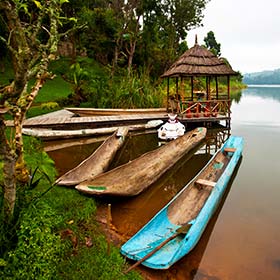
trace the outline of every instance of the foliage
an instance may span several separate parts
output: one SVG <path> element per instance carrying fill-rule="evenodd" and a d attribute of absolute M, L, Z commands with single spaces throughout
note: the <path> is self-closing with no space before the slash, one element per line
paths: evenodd
<path fill-rule="evenodd" d="M 79 279 L 83 278 L 88 279 L 142 279 L 136 272 L 132 272 L 126 275 L 122 273 L 126 265 L 124 260 L 120 254 L 118 249 L 111 244 L 110 249 L 110 254 L 107 253 L 107 243 L 105 239 L 101 234 L 95 221 L 94 216 L 96 209 L 96 204 L 93 198 L 82 195 L 75 190 L 58 187 L 54 187 L 36 203 L 33 203 L 23 211 L 20 220 L 20 226 L 17 231 L 18 237 L 17 247 L 13 250 L 1 260 L 2 266 L 0 273 L 0 278 L 7 279 Z M 42 190 L 46 187 L 41 186 Z"/>
<path fill-rule="evenodd" d="M 34 138 L 24 137 L 25 155 L 27 162 L 27 167 L 30 171 L 32 181 L 29 182 L 26 187 L 18 186 L 14 217 L 12 223 L 6 224 L 2 222 L 0 239 L 1 241 L 0 251 L 3 253 L 13 247 L 16 239 L 16 231 L 18 226 L 20 222 L 21 211 L 25 211 L 28 207 L 40 198 L 51 186 L 51 182 L 53 182 L 56 176 L 56 172 L 55 168 L 54 163 L 42 149 L 41 143 Z M 0 204 L 1 210 L 3 205 L 3 199 L 4 193 L 0 192 Z M 0 218 L 3 222 L 3 212 L 1 212 Z M 0 175 L 0 184 L 3 179 Z M 2 164 L 0 161 L 0 168 Z"/>
<path fill-rule="evenodd" d="M 18 240 L 16 249 L 9 253 L 8 264 L 4 270 L 5 279 L 53 279 L 56 275 L 57 264 L 60 260 L 64 251 L 64 247 L 62 243 L 59 235 L 54 232 L 55 229 L 61 218 L 47 204 L 41 203 L 34 206 L 30 207 L 23 212 L 21 219 L 20 227 L 18 231 Z"/>
<path fill-rule="evenodd" d="M 26 136 L 25 138 L 24 136 L 24 150 L 25 156 L 27 163 L 28 168 L 34 171 L 37 167 L 39 167 L 38 172 L 38 176 L 45 175 L 44 179 L 46 179 L 44 183 L 49 183 L 54 181 L 57 174 L 55 167 L 54 161 L 50 158 L 44 150 L 41 142 L 35 138 Z"/>
<path fill-rule="evenodd" d="M 204 39 L 206 46 L 211 52 L 217 56 L 220 56 L 221 54 L 221 44 L 219 43 L 217 43 L 214 32 L 213 31 L 209 31 Z"/>
<path fill-rule="evenodd" d="M 71 280 L 78 279 L 101 279 L 105 280 L 118 279 L 142 279 L 139 275 L 134 272 L 124 275 L 122 272 L 124 268 L 124 261 L 120 254 L 118 248 L 112 247 L 109 255 L 107 252 L 107 244 L 105 239 L 99 235 L 97 235 L 94 240 L 93 246 L 91 248 L 83 247 L 77 255 L 72 255 L 60 263 L 59 267 L 61 279 L 67 279 Z M 88 261 L 92 259 L 92 262 Z"/>
<path fill-rule="evenodd" d="M 124 77 L 126 78 L 116 77 L 110 83 L 108 80 L 108 76 L 99 77 L 96 79 L 90 79 L 90 81 L 87 85 L 87 90 L 89 93 L 89 98 L 88 100 L 93 107 L 106 108 L 138 108 L 161 107 L 163 104 L 163 94 L 159 86 L 152 82 L 147 74 L 143 72 L 139 74 L 134 72 L 129 76 Z"/>
<path fill-rule="evenodd" d="M 169 66 L 176 56 L 180 55 L 180 42 L 185 40 L 189 30 L 200 25 L 203 17 L 202 13 L 208 0 L 174 0 L 162 1 L 150 0 L 106 1 L 102 0 L 96 1 L 84 1 L 70 0 L 69 4 L 63 7 L 65 14 L 69 17 L 75 15 L 78 20 L 78 24 L 84 27 L 77 32 L 71 40 L 77 48 L 77 55 L 81 50 L 86 49 L 88 56 L 93 58 L 103 65 L 111 65 L 112 74 L 119 67 L 123 68 L 127 67 L 128 72 L 134 68 L 133 64 L 138 68 L 146 68 L 153 77 L 158 77 L 166 66 Z"/>

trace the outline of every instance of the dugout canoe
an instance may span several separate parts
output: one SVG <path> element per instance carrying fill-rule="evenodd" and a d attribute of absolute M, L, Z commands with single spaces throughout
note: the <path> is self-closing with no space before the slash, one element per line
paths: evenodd
<path fill-rule="evenodd" d="M 87 128 L 88 129 L 68 130 L 47 129 L 43 128 L 23 128 L 23 134 L 39 138 L 45 141 L 50 140 L 64 139 L 77 138 L 92 136 L 98 136 L 102 135 L 111 134 L 115 132 L 119 127 L 105 127 L 103 128 L 97 128 L 93 129 Z M 156 128 L 164 122 L 161 120 L 151 120 L 144 124 L 140 124 L 130 125 L 128 128 L 129 131 L 133 131 L 151 129 Z"/>
<path fill-rule="evenodd" d="M 190 183 L 188 184 L 139 231 L 121 247 L 121 252 L 125 257 L 138 261 L 126 271 L 127 272 L 141 263 L 146 266 L 155 269 L 167 269 L 193 249 L 199 240 L 208 223 L 218 206 L 227 187 L 228 183 L 241 156 L 243 148 L 243 140 L 241 137 L 231 136 L 224 144 L 220 150 L 212 157 L 208 163 Z"/>
<path fill-rule="evenodd" d="M 81 192 L 94 195 L 127 196 L 133 196 L 138 194 L 147 188 L 176 163 L 180 159 L 203 141 L 206 135 L 207 129 L 201 127 L 193 130 L 180 137 L 175 140 L 171 141 L 157 149 L 149 152 L 127 163 L 98 176 L 91 180 L 86 181 L 76 186 L 76 189 Z"/>
<path fill-rule="evenodd" d="M 166 108 L 143 108 L 125 109 L 117 108 L 113 109 L 109 108 L 108 109 L 92 108 L 67 108 L 65 109 L 79 116 L 91 116 L 93 115 L 98 116 L 119 115 L 133 115 L 138 114 L 136 115 L 147 114 L 155 114 L 159 113 L 162 114 L 166 114 Z"/>
<path fill-rule="evenodd" d="M 126 127 L 119 128 L 100 145 L 90 156 L 83 161 L 77 166 L 58 178 L 55 182 L 57 185 L 70 186 L 74 186 L 84 181 L 89 180 L 102 173 L 107 170 L 116 153 L 124 143 L 126 135 L 128 134 L 128 128 Z"/>

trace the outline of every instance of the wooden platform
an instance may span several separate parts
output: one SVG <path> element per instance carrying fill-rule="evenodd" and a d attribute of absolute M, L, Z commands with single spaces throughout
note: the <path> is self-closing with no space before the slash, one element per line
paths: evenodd
<path fill-rule="evenodd" d="M 109 127 L 113 126 L 122 125 L 138 124 L 147 122 L 151 120 L 160 120 L 164 121 L 164 122 L 168 120 L 168 113 L 160 111 L 159 112 L 147 113 L 143 114 L 143 113 L 136 114 L 136 113 L 129 114 L 113 115 L 104 115 L 80 116 L 70 111 L 65 109 L 35 117 L 27 119 L 23 122 L 23 128 L 36 128 L 61 129 L 70 129 L 68 130 L 91 128 Z M 212 123 L 218 122 L 221 120 L 228 120 L 228 118 L 219 114 L 217 117 L 199 117 L 191 118 L 179 117 L 180 121 L 185 124 L 192 123 L 201 123 L 205 122 Z M 6 121 L 6 126 L 13 126 L 13 121 Z"/>

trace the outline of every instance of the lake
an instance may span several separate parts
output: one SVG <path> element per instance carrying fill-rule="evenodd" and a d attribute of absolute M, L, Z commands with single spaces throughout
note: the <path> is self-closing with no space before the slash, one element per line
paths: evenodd
<path fill-rule="evenodd" d="M 167 271 L 156 271 L 142 267 L 149 279 L 237 280 L 262 280 L 266 279 L 275 280 L 280 278 L 280 221 L 279 217 L 280 203 L 280 186 L 277 174 L 280 172 L 280 152 L 277 146 L 280 141 L 280 86 L 251 86 L 243 90 L 241 96 L 232 102 L 232 111 L 231 134 L 243 137 L 245 142 L 243 156 L 234 177 L 216 214 L 210 222 L 200 241 L 194 250 Z M 107 203 L 112 203 L 112 212 L 113 224 L 122 235 L 127 239 L 139 229 L 189 181 L 207 162 L 211 156 L 228 136 L 228 131 L 223 132 L 211 132 L 208 136 L 207 145 L 202 147 L 190 158 L 184 158 L 171 170 L 156 183 L 143 193 L 133 198 L 101 200 L 105 210 Z M 85 145 L 69 146 L 63 149 L 48 152 L 55 161 L 59 172 L 63 173 L 76 165 L 87 156 L 97 147 L 97 142 Z M 134 158 L 147 151 L 156 148 L 158 144 L 156 133 L 146 134 L 140 134 L 129 138 L 124 148 L 117 156 L 112 168 Z"/>

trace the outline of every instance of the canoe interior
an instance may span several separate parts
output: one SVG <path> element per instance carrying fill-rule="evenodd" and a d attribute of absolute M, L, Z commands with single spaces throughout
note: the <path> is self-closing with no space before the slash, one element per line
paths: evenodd
<path fill-rule="evenodd" d="M 128 127 L 121 127 L 117 130 L 102 143 L 91 155 L 74 168 L 70 170 L 56 180 L 56 185 L 72 186 L 76 185 L 84 181 L 92 179 L 98 175 L 108 170 L 109 166 L 117 152 L 123 145 L 126 137 L 128 133 Z"/>
<path fill-rule="evenodd" d="M 229 162 L 231 157 L 228 152 L 219 151 L 215 156 L 208 166 L 202 171 L 195 181 L 192 181 L 190 185 L 181 194 L 168 208 L 168 217 L 170 221 L 174 224 L 181 225 L 185 224 L 191 221 L 196 218 L 198 214 L 201 210 L 212 191 L 215 184 L 223 173 Z"/>

